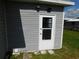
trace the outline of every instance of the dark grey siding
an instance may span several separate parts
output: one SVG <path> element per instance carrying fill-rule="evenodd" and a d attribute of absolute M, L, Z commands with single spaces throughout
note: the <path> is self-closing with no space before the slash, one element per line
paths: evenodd
<path fill-rule="evenodd" d="M 4 59 L 5 54 L 7 45 L 6 42 L 6 37 L 5 34 L 6 36 L 5 27 L 5 11 L 4 13 L 5 9 L 4 11 L 5 8 L 4 1 L 2 1 L 0 0 L 0 59 Z"/>
<path fill-rule="evenodd" d="M 79 21 L 74 22 L 73 20 L 73 22 L 65 21 L 64 24 L 64 28 L 66 29 L 79 31 Z"/>
<path fill-rule="evenodd" d="M 74 26 L 72 22 L 64 22 L 64 28 L 67 29 L 72 29 Z"/>
<path fill-rule="evenodd" d="M 7 17 L 6 15 L 7 21 L 7 33 L 8 45 L 8 49 L 22 48 L 25 48 L 25 43 L 23 31 L 22 24 L 20 16 L 20 10 L 18 6 L 16 5 L 15 7 L 15 4 L 6 3 L 8 4 L 5 6 L 7 6 L 6 9 L 6 13 Z"/>
<path fill-rule="evenodd" d="M 38 50 L 39 35 L 39 14 L 44 15 L 56 15 L 56 19 L 55 34 L 55 41 L 54 45 L 55 43 L 54 48 L 57 49 L 62 47 L 60 46 L 62 42 L 61 41 L 62 28 L 63 18 L 63 7 L 59 6 L 54 6 L 40 5 L 40 7 L 41 7 L 39 12 L 38 12 L 34 9 L 36 9 L 36 4 L 21 3 L 11 3 L 11 2 L 7 4 L 7 20 L 8 34 L 8 38 L 9 48 L 26 48 L 26 50 Z M 52 7 L 52 12 L 47 12 L 46 10 L 49 8 Z"/>

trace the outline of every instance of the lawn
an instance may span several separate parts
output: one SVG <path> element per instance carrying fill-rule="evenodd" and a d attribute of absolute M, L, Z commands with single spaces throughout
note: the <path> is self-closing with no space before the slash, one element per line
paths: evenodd
<path fill-rule="evenodd" d="M 9 59 L 23 59 L 23 53 L 19 53 L 21 54 L 16 56 L 15 55 L 11 56 L 11 58 Z"/>
<path fill-rule="evenodd" d="M 63 48 L 58 50 L 55 50 L 55 54 L 53 55 L 49 55 L 48 53 L 44 55 L 37 55 L 37 56 L 33 54 L 33 55 L 32 59 L 79 59 L 79 32 L 74 31 L 64 30 L 63 44 Z"/>
<path fill-rule="evenodd" d="M 58 50 L 54 50 L 55 52 L 55 54 L 51 55 L 47 53 L 48 54 L 40 55 L 42 54 L 36 55 L 32 54 L 32 58 L 30 59 L 79 59 L 79 32 L 75 31 L 64 30 L 63 44 L 63 48 Z M 19 57 L 19 59 L 20 59 L 20 58 Z"/>

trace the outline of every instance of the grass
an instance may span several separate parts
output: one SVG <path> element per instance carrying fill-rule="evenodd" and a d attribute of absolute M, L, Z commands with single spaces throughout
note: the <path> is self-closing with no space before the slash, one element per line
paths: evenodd
<path fill-rule="evenodd" d="M 23 59 L 23 53 L 20 53 L 20 55 L 16 55 L 15 57 L 15 55 L 11 56 L 11 58 L 9 59 Z"/>
<path fill-rule="evenodd" d="M 63 44 L 63 48 L 61 49 L 55 50 L 55 54 L 51 55 L 47 53 L 48 54 L 40 55 L 42 54 L 36 55 L 32 54 L 32 58 L 30 59 L 79 59 L 79 32 L 67 30 L 64 30 Z M 20 57 L 14 59 L 21 59 L 21 55 Z"/>
<path fill-rule="evenodd" d="M 53 55 L 48 54 L 48 53 L 44 55 L 37 55 L 37 56 L 33 54 L 31 55 L 33 55 L 32 59 L 79 59 L 79 32 L 76 31 L 64 30 L 63 44 L 63 48 L 58 50 L 55 50 L 55 54 Z"/>

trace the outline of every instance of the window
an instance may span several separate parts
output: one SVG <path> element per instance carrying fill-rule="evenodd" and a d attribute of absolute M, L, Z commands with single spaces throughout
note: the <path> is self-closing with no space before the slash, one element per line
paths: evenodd
<path fill-rule="evenodd" d="M 43 26 L 41 27 L 46 28 L 52 28 L 52 19 L 53 18 L 43 17 Z"/>
<path fill-rule="evenodd" d="M 51 39 L 51 30 L 49 29 L 43 29 L 43 33 L 42 37 L 43 35 L 42 39 L 44 40 Z"/>
<path fill-rule="evenodd" d="M 42 39 L 45 40 L 51 40 L 51 36 L 52 28 L 52 17 L 43 17 L 42 20 Z"/>

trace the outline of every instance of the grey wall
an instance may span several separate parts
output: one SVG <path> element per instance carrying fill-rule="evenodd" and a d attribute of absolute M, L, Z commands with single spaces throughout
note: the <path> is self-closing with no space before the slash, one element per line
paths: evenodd
<path fill-rule="evenodd" d="M 6 37 L 5 24 L 5 7 L 4 0 L 1 1 L 1 0 L 0 1 L 0 59 L 4 59 L 5 53 L 7 49 Z"/>
<path fill-rule="evenodd" d="M 38 49 L 39 45 L 38 47 L 39 34 L 39 19 L 38 15 L 40 15 L 34 10 L 29 10 L 25 9 L 24 11 L 22 8 L 20 12 L 21 16 L 22 24 L 24 35 L 26 46 L 26 50 L 32 51 L 33 50 L 38 50 Z"/>
<path fill-rule="evenodd" d="M 38 43 L 39 35 L 38 37 L 39 31 L 38 33 L 39 27 L 39 14 L 46 15 L 56 15 L 56 19 L 55 34 L 55 44 L 54 48 L 57 49 L 62 47 L 60 46 L 61 44 L 62 25 L 63 21 L 62 23 L 63 19 L 63 7 L 58 6 L 54 6 L 40 5 L 41 7 L 39 12 L 38 12 L 34 9 L 36 9 L 36 5 L 38 4 L 34 4 L 22 3 L 14 3 L 16 2 L 13 3 L 11 2 L 7 4 L 7 20 L 8 34 L 8 38 L 9 48 L 26 48 L 26 50 L 36 50 L 34 49 L 38 50 Z M 52 7 L 52 12 L 48 12 L 46 11 L 48 7 L 49 8 Z"/>
<path fill-rule="evenodd" d="M 6 13 L 7 17 L 6 15 L 7 21 L 7 33 L 8 45 L 8 49 L 22 48 L 25 48 L 25 43 L 23 31 L 21 20 L 20 15 L 20 11 L 18 6 L 14 7 L 16 6 L 13 4 L 7 3 L 6 6 L 7 6 L 6 9 Z M 16 7 L 17 7 L 17 8 L 16 9 Z"/>
<path fill-rule="evenodd" d="M 65 23 L 64 28 L 67 29 L 74 30 L 78 30 L 79 32 L 79 22 L 78 21 L 76 22 L 71 22 L 65 21 Z"/>
<path fill-rule="evenodd" d="M 64 28 L 67 29 L 72 29 L 73 27 L 72 22 L 64 22 Z"/>

